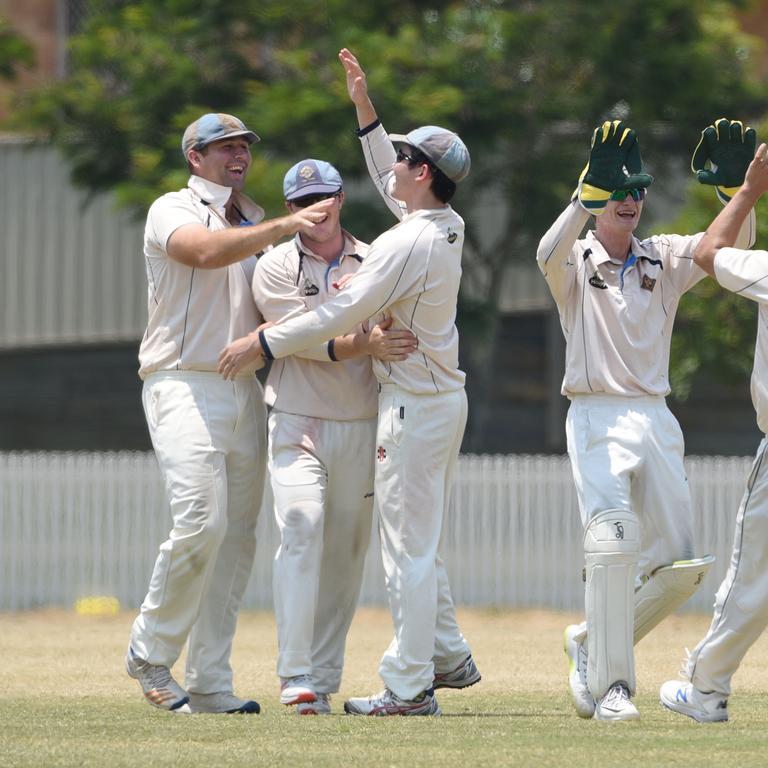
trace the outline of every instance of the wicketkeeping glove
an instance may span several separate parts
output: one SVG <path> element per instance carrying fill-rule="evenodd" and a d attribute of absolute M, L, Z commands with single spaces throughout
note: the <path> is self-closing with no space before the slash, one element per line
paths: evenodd
<path fill-rule="evenodd" d="M 715 186 L 717 196 L 725 205 L 742 184 L 748 167 L 754 156 L 756 147 L 756 131 L 750 127 L 745 127 L 741 121 L 720 118 L 702 131 L 700 140 L 692 156 L 691 169 L 696 175 L 700 183 Z"/>
<path fill-rule="evenodd" d="M 593 131 L 589 160 L 580 177 L 576 192 L 580 203 L 586 210 L 595 215 L 603 213 L 612 192 L 621 189 L 646 188 L 653 182 L 652 176 L 642 172 L 642 161 L 635 131 L 620 120 L 605 122 Z"/>

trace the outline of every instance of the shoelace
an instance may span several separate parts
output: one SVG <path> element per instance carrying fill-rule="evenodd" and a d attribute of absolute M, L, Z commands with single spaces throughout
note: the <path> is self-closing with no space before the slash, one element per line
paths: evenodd
<path fill-rule="evenodd" d="M 607 706 L 615 706 L 621 703 L 621 702 L 629 699 L 628 691 L 622 684 L 615 684 L 607 693 L 604 703 Z"/>

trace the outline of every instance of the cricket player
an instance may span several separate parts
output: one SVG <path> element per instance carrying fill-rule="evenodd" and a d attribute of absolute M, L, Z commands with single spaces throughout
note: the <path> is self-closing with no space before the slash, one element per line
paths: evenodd
<path fill-rule="evenodd" d="M 660 687 L 660 700 L 666 707 L 700 722 L 719 722 L 728 720 L 728 705 L 732 678 L 748 650 L 768 625 L 768 443 L 768 437 L 764 437 L 760 444 L 737 515 L 733 549 L 728 571 L 716 594 L 713 619 L 708 631 L 684 663 L 683 673 L 684 681 L 668 681 Z M 751 383 L 752 397 L 760 430 L 768 434 L 768 256 L 765 250 L 748 251 L 733 247 L 739 241 L 739 233 L 757 201 L 768 189 L 768 148 L 761 143 L 746 174 L 744 182 L 707 230 L 694 253 L 695 262 L 724 287 L 759 304 L 757 339 Z M 709 172 L 721 174 L 718 168 Z"/>
<path fill-rule="evenodd" d="M 311 229 L 326 217 L 333 202 L 327 201 L 263 223 L 264 211 L 241 192 L 251 163 L 250 147 L 259 138 L 234 116 L 210 112 L 188 126 L 182 138 L 182 152 L 191 174 L 185 189 L 159 197 L 148 210 L 144 246 L 148 285 L 148 326 L 139 351 L 145 415 L 166 488 L 173 524 L 168 540 L 161 545 L 148 592 L 133 626 L 126 661 L 127 674 L 139 681 L 148 703 L 171 712 L 259 713 L 259 703 L 235 697 L 229 659 L 239 605 L 251 571 L 255 547 L 254 531 L 261 502 L 265 466 L 266 418 L 261 387 L 254 376 L 256 365 L 247 365 L 229 382 L 216 373 L 220 348 L 261 322 L 249 288 L 258 253 L 280 238 Z M 187 640 L 186 684 L 183 689 L 169 673 Z"/>
<path fill-rule="evenodd" d="M 675 314 L 681 296 L 706 275 L 692 257 L 702 236 L 656 235 L 640 241 L 634 235 L 652 177 L 643 172 L 636 132 L 621 121 L 606 122 L 594 130 L 589 160 L 572 200 L 540 242 L 536 259 L 556 302 L 566 343 L 566 370 L 561 392 L 571 400 L 566 423 L 567 444 L 584 527 L 586 624 L 566 628 L 565 647 L 571 663 L 570 684 L 578 715 L 603 720 L 633 720 L 640 716 L 630 697 L 636 692 L 633 645 L 696 590 L 713 558 L 693 558 L 693 523 L 690 493 L 683 461 L 684 447 L 681 429 L 666 404 L 670 342 Z M 725 165 L 739 165 L 746 151 L 740 123 L 720 120 L 714 153 Z M 737 240 L 745 246 L 754 241 L 754 218 L 751 214 Z M 595 230 L 578 239 L 591 214 L 595 216 Z"/>
<path fill-rule="evenodd" d="M 480 675 L 457 624 L 446 573 L 438 550 L 467 413 L 463 372 L 458 369 L 458 337 L 455 321 L 465 223 L 447 203 L 470 168 L 469 153 L 458 135 L 437 126 L 426 126 L 402 135 L 387 136 L 368 97 L 365 76 L 354 56 L 344 48 L 339 55 L 346 71 L 348 91 L 356 108 L 361 141 L 369 172 L 399 223 L 376 239 L 357 274 L 340 294 L 313 311 L 269 329 L 252 333 L 228 346 L 220 357 L 220 372 L 228 379 L 263 354 L 276 360 L 318 343 L 384 311 L 392 316 L 392 329 L 410 328 L 418 340 L 418 350 L 401 362 L 373 362 L 379 390 L 375 485 L 384 571 L 396 636 L 382 658 L 380 672 L 386 687 L 379 695 L 345 701 L 345 712 L 356 715 L 440 715 L 434 689 L 441 687 L 461 688 L 479 682 Z"/>
<path fill-rule="evenodd" d="M 371 365 L 371 354 L 384 361 L 401 361 L 415 349 L 415 336 L 408 330 L 388 331 L 386 322 L 370 331 L 360 326 L 354 332 L 273 362 L 266 384 L 265 400 L 272 409 L 269 419 L 269 467 L 275 514 L 281 542 L 274 561 L 274 600 L 278 634 L 278 670 L 283 705 L 295 705 L 299 714 L 331 714 L 330 695 L 340 688 L 346 637 L 357 604 L 371 529 L 377 402 L 376 382 Z M 295 164 L 285 175 L 283 189 L 287 210 L 293 214 L 324 198 L 333 202 L 324 221 L 263 255 L 256 266 L 252 285 L 254 300 L 267 321 L 274 323 L 314 309 L 339 293 L 339 284 L 357 272 L 369 247 L 342 228 L 340 216 L 344 201 L 342 177 L 330 163 L 310 158 Z"/>

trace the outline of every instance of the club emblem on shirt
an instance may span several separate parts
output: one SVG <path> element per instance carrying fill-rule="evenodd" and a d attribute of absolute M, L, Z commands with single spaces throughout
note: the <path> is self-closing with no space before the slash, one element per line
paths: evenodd
<path fill-rule="evenodd" d="M 386 449 L 382 446 L 379 446 L 377 450 L 377 457 L 380 462 L 384 461 L 387 455 Z"/>
<path fill-rule="evenodd" d="M 456 240 L 458 235 L 457 234 L 457 233 L 449 229 L 448 232 L 447 240 L 449 244 L 453 244 Z"/>
<path fill-rule="evenodd" d="M 311 280 L 305 279 L 303 287 L 303 292 L 305 296 L 313 296 L 319 294 L 319 288 L 310 281 Z"/>
<path fill-rule="evenodd" d="M 653 291 L 657 280 L 646 275 L 643 275 L 641 283 L 641 288 L 648 291 Z"/>
<path fill-rule="evenodd" d="M 607 289 L 607 285 L 597 269 L 594 273 L 589 279 L 589 284 L 596 288 L 603 289 Z"/>

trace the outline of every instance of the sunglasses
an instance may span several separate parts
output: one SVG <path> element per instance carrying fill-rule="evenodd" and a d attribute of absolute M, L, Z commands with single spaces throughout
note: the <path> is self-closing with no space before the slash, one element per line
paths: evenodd
<path fill-rule="evenodd" d="M 332 193 L 320 193 L 301 197 L 288 201 L 297 208 L 305 208 L 323 200 L 335 198 L 340 196 L 341 192 L 339 191 Z"/>
<path fill-rule="evenodd" d="M 429 159 L 419 153 L 412 155 L 407 154 L 403 149 L 398 149 L 396 153 L 396 162 L 406 162 L 411 167 L 421 164 L 426 164 L 431 166 L 432 164 Z"/>
<path fill-rule="evenodd" d="M 616 190 L 610 194 L 610 200 L 619 201 L 624 201 L 627 196 L 631 196 L 632 199 L 637 202 L 642 201 L 646 195 L 646 189 L 642 188 L 636 188 L 628 190 Z"/>

